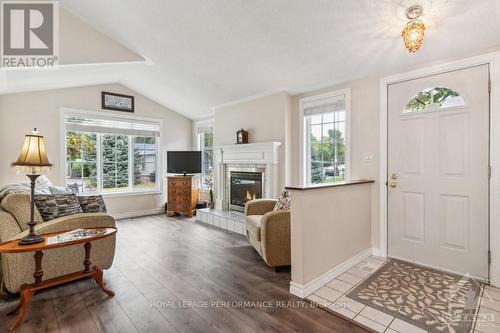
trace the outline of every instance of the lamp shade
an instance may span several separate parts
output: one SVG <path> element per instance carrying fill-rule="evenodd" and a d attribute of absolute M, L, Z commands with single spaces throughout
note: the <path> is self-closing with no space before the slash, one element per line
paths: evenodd
<path fill-rule="evenodd" d="M 30 167 L 50 167 L 53 165 L 49 162 L 45 148 L 43 136 L 32 134 L 26 134 L 25 137 L 23 146 L 19 156 L 16 162 L 12 163 L 13 166 Z"/>
<path fill-rule="evenodd" d="M 420 20 L 416 19 L 407 23 L 403 30 L 402 35 L 404 43 L 409 53 L 414 53 L 419 50 L 423 42 L 425 30 L 425 24 Z"/>

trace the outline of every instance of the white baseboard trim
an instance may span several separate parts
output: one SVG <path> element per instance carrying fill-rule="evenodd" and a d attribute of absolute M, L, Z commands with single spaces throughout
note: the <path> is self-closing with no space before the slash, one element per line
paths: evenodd
<path fill-rule="evenodd" d="M 151 209 L 140 211 L 122 213 L 110 214 L 117 220 L 144 216 L 160 214 L 164 212 L 164 208 L 153 208 L 155 209 Z"/>
<path fill-rule="evenodd" d="M 372 250 L 372 255 L 378 257 L 385 258 L 387 257 L 383 254 L 381 249 L 379 248 L 373 247 Z"/>
<path fill-rule="evenodd" d="M 290 283 L 290 293 L 296 296 L 301 298 L 305 298 L 317 290 L 325 285 L 332 280 L 345 272 L 365 259 L 374 253 L 372 248 L 368 248 L 351 258 L 336 266 L 308 283 L 304 285 L 300 285 L 292 281 Z"/>

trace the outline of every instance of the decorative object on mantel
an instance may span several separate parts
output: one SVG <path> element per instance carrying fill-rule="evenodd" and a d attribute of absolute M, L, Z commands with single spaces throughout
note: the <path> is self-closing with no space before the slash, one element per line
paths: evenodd
<path fill-rule="evenodd" d="M 214 194 L 213 189 L 214 183 L 212 179 L 208 177 L 206 179 L 205 177 L 204 183 L 209 189 L 209 194 L 210 200 L 208 206 L 208 208 L 213 209 L 215 208 Z"/>
<path fill-rule="evenodd" d="M 134 96 L 120 94 L 102 91 L 101 94 L 101 109 L 129 112 L 134 113 Z"/>
<path fill-rule="evenodd" d="M 423 22 L 420 18 L 423 13 L 423 8 L 417 5 L 411 7 L 406 10 L 405 15 L 409 20 L 402 31 L 402 35 L 405 46 L 410 53 L 414 53 L 419 50 L 423 42 L 425 30 L 425 26 Z"/>
<path fill-rule="evenodd" d="M 237 130 L 237 144 L 247 144 L 248 142 L 248 133 L 246 130 L 242 129 L 241 128 L 238 132 Z"/>
<path fill-rule="evenodd" d="M 46 153 L 43 136 L 38 135 L 37 129 L 35 128 L 32 133 L 25 135 L 24 143 L 22 149 L 16 162 L 14 162 L 10 165 L 18 171 L 24 171 L 31 180 L 31 191 L 30 222 L 26 224 L 29 226 L 29 234 L 19 241 L 19 245 L 27 245 L 39 243 L 44 241 L 44 238 L 36 234 L 34 228 L 36 224 L 34 216 L 35 211 L 34 206 L 35 184 L 37 179 L 41 173 L 49 169 L 52 165 L 49 161 Z"/>

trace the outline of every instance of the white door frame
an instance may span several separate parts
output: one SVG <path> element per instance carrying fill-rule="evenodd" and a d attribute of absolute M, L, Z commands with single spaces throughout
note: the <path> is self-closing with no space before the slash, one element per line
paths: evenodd
<path fill-rule="evenodd" d="M 388 107 L 388 85 L 399 82 L 447 72 L 485 64 L 489 64 L 491 85 L 490 104 L 490 164 L 491 168 L 490 189 L 490 210 L 489 235 L 491 259 L 490 266 L 490 284 L 500 287 L 500 113 L 500 51 L 433 66 L 382 78 L 380 80 L 380 179 L 379 183 L 380 197 L 380 215 L 379 248 L 375 253 L 383 257 L 387 257 L 388 251 L 387 188 L 387 164 L 388 153 L 387 149 L 388 141 L 387 133 L 388 129 L 388 121 L 387 117 Z"/>

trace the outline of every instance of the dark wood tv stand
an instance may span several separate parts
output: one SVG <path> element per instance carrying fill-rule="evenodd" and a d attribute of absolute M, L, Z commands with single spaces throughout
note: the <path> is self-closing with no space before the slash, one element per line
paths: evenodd
<path fill-rule="evenodd" d="M 184 176 L 182 175 L 176 175 L 174 176 L 168 176 L 167 179 L 168 194 L 167 199 L 167 208 L 166 213 L 168 216 L 172 216 L 176 213 L 181 213 L 191 218 L 195 213 L 199 194 L 199 181 L 197 176 L 189 175 Z"/>

